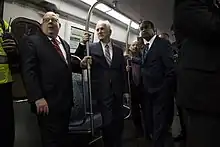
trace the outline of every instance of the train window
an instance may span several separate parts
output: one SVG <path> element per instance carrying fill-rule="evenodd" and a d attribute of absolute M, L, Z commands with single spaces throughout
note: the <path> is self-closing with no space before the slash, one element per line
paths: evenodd
<path fill-rule="evenodd" d="M 82 41 L 82 38 L 85 32 L 85 30 L 75 27 L 72 26 L 71 28 L 70 43 L 69 41 L 71 52 L 72 53 L 74 53 L 77 48 L 80 41 Z M 90 38 L 90 42 L 93 42 L 94 37 L 94 33 L 93 32 L 89 32 L 91 36 Z"/>

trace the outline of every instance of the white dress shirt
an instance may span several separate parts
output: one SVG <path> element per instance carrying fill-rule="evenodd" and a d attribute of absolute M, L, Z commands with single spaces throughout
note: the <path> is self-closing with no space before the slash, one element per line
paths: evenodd
<path fill-rule="evenodd" d="M 146 44 L 144 45 L 149 44 L 149 49 L 148 49 L 149 51 L 153 43 L 157 36 L 158 35 L 154 35 L 150 40 L 151 41 L 148 41 L 144 39 L 144 44 Z"/>
<path fill-rule="evenodd" d="M 113 54 L 113 50 L 112 43 L 111 42 L 107 43 L 107 44 L 100 41 L 101 43 L 102 49 L 105 57 L 105 46 L 108 45 L 109 47 L 110 57 L 112 61 Z"/>

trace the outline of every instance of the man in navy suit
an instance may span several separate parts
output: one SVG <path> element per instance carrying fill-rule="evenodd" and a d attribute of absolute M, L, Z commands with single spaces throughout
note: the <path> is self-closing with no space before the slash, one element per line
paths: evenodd
<path fill-rule="evenodd" d="M 124 123 L 123 118 L 123 95 L 128 95 L 125 80 L 126 82 L 126 73 L 123 52 L 124 51 L 113 43 L 110 38 L 112 32 L 110 24 L 108 21 L 99 21 L 96 26 L 96 30 L 99 40 L 99 42 L 94 43 L 90 44 L 90 55 L 92 58 L 91 72 L 92 88 L 92 97 L 98 101 L 98 106 L 100 110 L 102 115 L 103 125 L 103 138 L 105 147 L 120 147 L 122 146 L 121 142 Z M 85 34 L 83 41 L 79 46 L 75 53 L 75 55 L 82 57 L 85 55 L 85 45 L 84 45 L 89 38 L 88 34 Z M 86 66 L 87 60 L 82 60 L 81 66 L 85 68 Z"/>
<path fill-rule="evenodd" d="M 154 24 L 150 21 L 143 21 L 140 25 L 140 32 L 141 36 L 144 40 L 145 47 L 142 52 L 141 59 L 141 74 L 143 85 L 144 93 L 143 104 L 143 111 L 145 123 L 146 131 L 146 135 L 152 135 L 153 143 L 153 147 L 164 147 L 165 140 L 168 136 L 168 132 L 172 123 L 173 119 L 173 110 L 174 102 L 173 104 L 174 92 L 174 62 L 172 56 L 172 51 L 171 44 L 166 40 L 159 37 L 155 34 L 156 30 L 155 31 Z"/>

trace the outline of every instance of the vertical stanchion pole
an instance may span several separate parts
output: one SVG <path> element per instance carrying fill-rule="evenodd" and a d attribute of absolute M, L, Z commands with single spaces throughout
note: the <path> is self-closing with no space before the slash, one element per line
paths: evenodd
<path fill-rule="evenodd" d="M 91 82 L 91 65 L 89 64 L 87 64 L 87 68 L 88 88 L 89 99 L 90 109 L 90 123 L 92 136 L 94 136 L 94 117 L 93 110 L 92 97 Z M 96 5 L 100 3 L 100 1 L 98 1 L 92 5 L 89 10 L 88 13 L 86 21 L 85 31 L 88 32 L 89 32 L 90 21 L 91 15 Z M 89 41 L 87 41 L 86 44 L 86 55 L 89 56 L 90 54 L 89 45 Z"/>
<path fill-rule="evenodd" d="M 125 118 L 128 118 L 131 114 L 131 88 L 130 75 L 130 71 L 127 71 L 127 77 L 128 85 L 128 89 L 130 97 L 129 102 L 130 111 L 128 116 Z M 131 19 L 130 22 L 127 28 L 127 32 L 126 36 L 127 34 L 126 39 L 126 52 L 128 55 L 129 49 L 129 45 L 128 44 L 130 32 L 130 29 L 132 21 Z M 127 63 L 126 66 L 130 66 L 129 59 L 127 59 L 126 62 Z"/>
<path fill-rule="evenodd" d="M 130 21 L 127 28 L 126 39 L 126 50 L 128 53 L 128 47 L 129 49 L 128 43 L 129 39 L 130 31 L 132 20 L 130 20 Z"/>

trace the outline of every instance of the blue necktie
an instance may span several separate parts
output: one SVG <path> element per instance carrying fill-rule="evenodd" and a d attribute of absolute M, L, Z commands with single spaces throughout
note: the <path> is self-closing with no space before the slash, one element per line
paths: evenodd
<path fill-rule="evenodd" d="M 146 58 L 147 54 L 149 50 L 149 43 L 147 43 L 142 53 L 142 63 L 143 65 Z"/>

